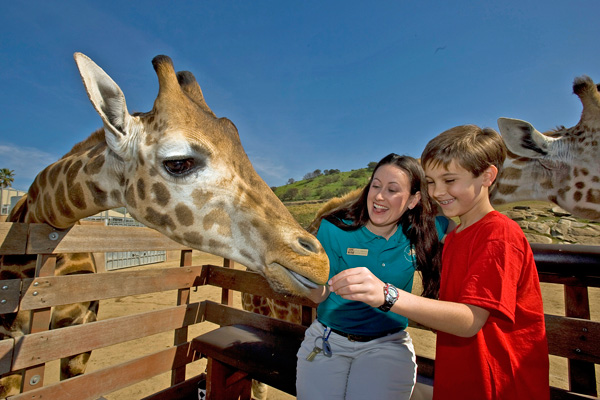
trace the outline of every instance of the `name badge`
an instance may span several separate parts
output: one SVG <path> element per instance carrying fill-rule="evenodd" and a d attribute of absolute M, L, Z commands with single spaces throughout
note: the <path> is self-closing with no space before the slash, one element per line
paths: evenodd
<path fill-rule="evenodd" d="M 368 249 L 351 248 L 347 248 L 347 255 L 367 256 L 368 256 Z"/>

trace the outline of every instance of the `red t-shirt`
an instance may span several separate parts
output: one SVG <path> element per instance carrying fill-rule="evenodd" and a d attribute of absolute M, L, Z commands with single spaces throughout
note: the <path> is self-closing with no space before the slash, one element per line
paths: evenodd
<path fill-rule="evenodd" d="M 453 399 L 503 399 L 549 399 L 549 365 L 548 350 L 539 280 L 531 249 L 518 224 L 494 210 L 476 223 L 458 233 L 452 232 L 446 238 L 443 253 L 440 299 L 483 307 L 490 312 L 489 318 L 477 335 L 470 338 L 463 338 L 438 331 L 436 350 L 434 390 L 434 399 L 444 400 Z"/>

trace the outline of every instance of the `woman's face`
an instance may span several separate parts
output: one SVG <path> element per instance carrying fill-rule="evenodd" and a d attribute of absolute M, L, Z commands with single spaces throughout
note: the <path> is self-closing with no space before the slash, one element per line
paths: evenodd
<path fill-rule="evenodd" d="M 410 183 L 409 178 L 406 172 L 400 168 L 392 164 L 387 164 L 378 168 L 374 175 L 367 197 L 367 204 L 369 216 L 369 220 L 366 225 L 369 230 L 374 233 L 388 238 L 394 233 L 399 219 L 407 209 L 415 207 L 420 200 L 421 196 L 419 191 L 413 195 L 410 194 Z"/>

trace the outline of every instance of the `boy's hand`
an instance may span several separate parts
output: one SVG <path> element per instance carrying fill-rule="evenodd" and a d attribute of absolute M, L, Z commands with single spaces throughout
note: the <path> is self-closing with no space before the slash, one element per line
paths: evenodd
<path fill-rule="evenodd" d="M 345 270 L 334 276 L 329 281 L 330 290 L 345 299 L 357 301 L 361 301 L 373 307 L 380 307 L 385 301 L 383 289 L 385 284 L 379 279 L 367 268 L 362 267 Z"/>

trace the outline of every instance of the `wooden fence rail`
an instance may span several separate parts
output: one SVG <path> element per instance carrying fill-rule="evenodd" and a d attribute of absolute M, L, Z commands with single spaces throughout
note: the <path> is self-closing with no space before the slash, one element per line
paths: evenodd
<path fill-rule="evenodd" d="M 176 399 L 183 392 L 189 393 L 190 383 L 185 380 L 185 367 L 199 356 L 191 350 L 187 327 L 208 321 L 222 325 L 244 323 L 243 318 L 249 318 L 263 328 L 270 326 L 268 320 L 245 316 L 244 311 L 231 312 L 205 301 L 189 304 L 189 291 L 194 286 L 211 285 L 223 288 L 223 303 L 230 304 L 231 291 L 243 291 L 296 302 L 308 309 L 315 304 L 305 299 L 287 297 L 271 291 L 262 277 L 252 273 L 215 266 L 192 266 L 190 250 L 149 228 L 78 226 L 66 231 L 57 231 L 44 224 L 0 223 L 0 255 L 37 254 L 43 276 L 21 280 L 2 280 L 0 292 L 0 313 L 11 313 L 17 309 L 44 312 L 57 305 L 174 290 L 178 291 L 172 308 L 104 320 L 88 324 L 48 331 L 44 329 L 18 338 L 0 340 L 0 375 L 25 368 L 30 375 L 43 373 L 45 363 L 70 355 L 97 349 L 163 332 L 173 331 L 173 347 L 64 381 L 41 387 L 42 383 L 25 388 L 27 392 L 10 399 L 96 399 L 101 396 L 169 371 L 172 375 L 171 386 L 153 398 Z M 552 399 L 598 398 L 595 366 L 600 363 L 600 322 L 590 320 L 590 303 L 588 287 L 600 287 L 600 247 L 580 246 L 532 245 L 541 281 L 565 286 L 565 316 L 546 315 L 550 354 L 569 359 L 569 389 L 552 388 Z M 130 250 L 181 250 L 181 268 L 155 269 L 143 271 L 117 271 L 90 275 L 52 276 L 52 258 L 55 253 L 125 251 Z"/>

